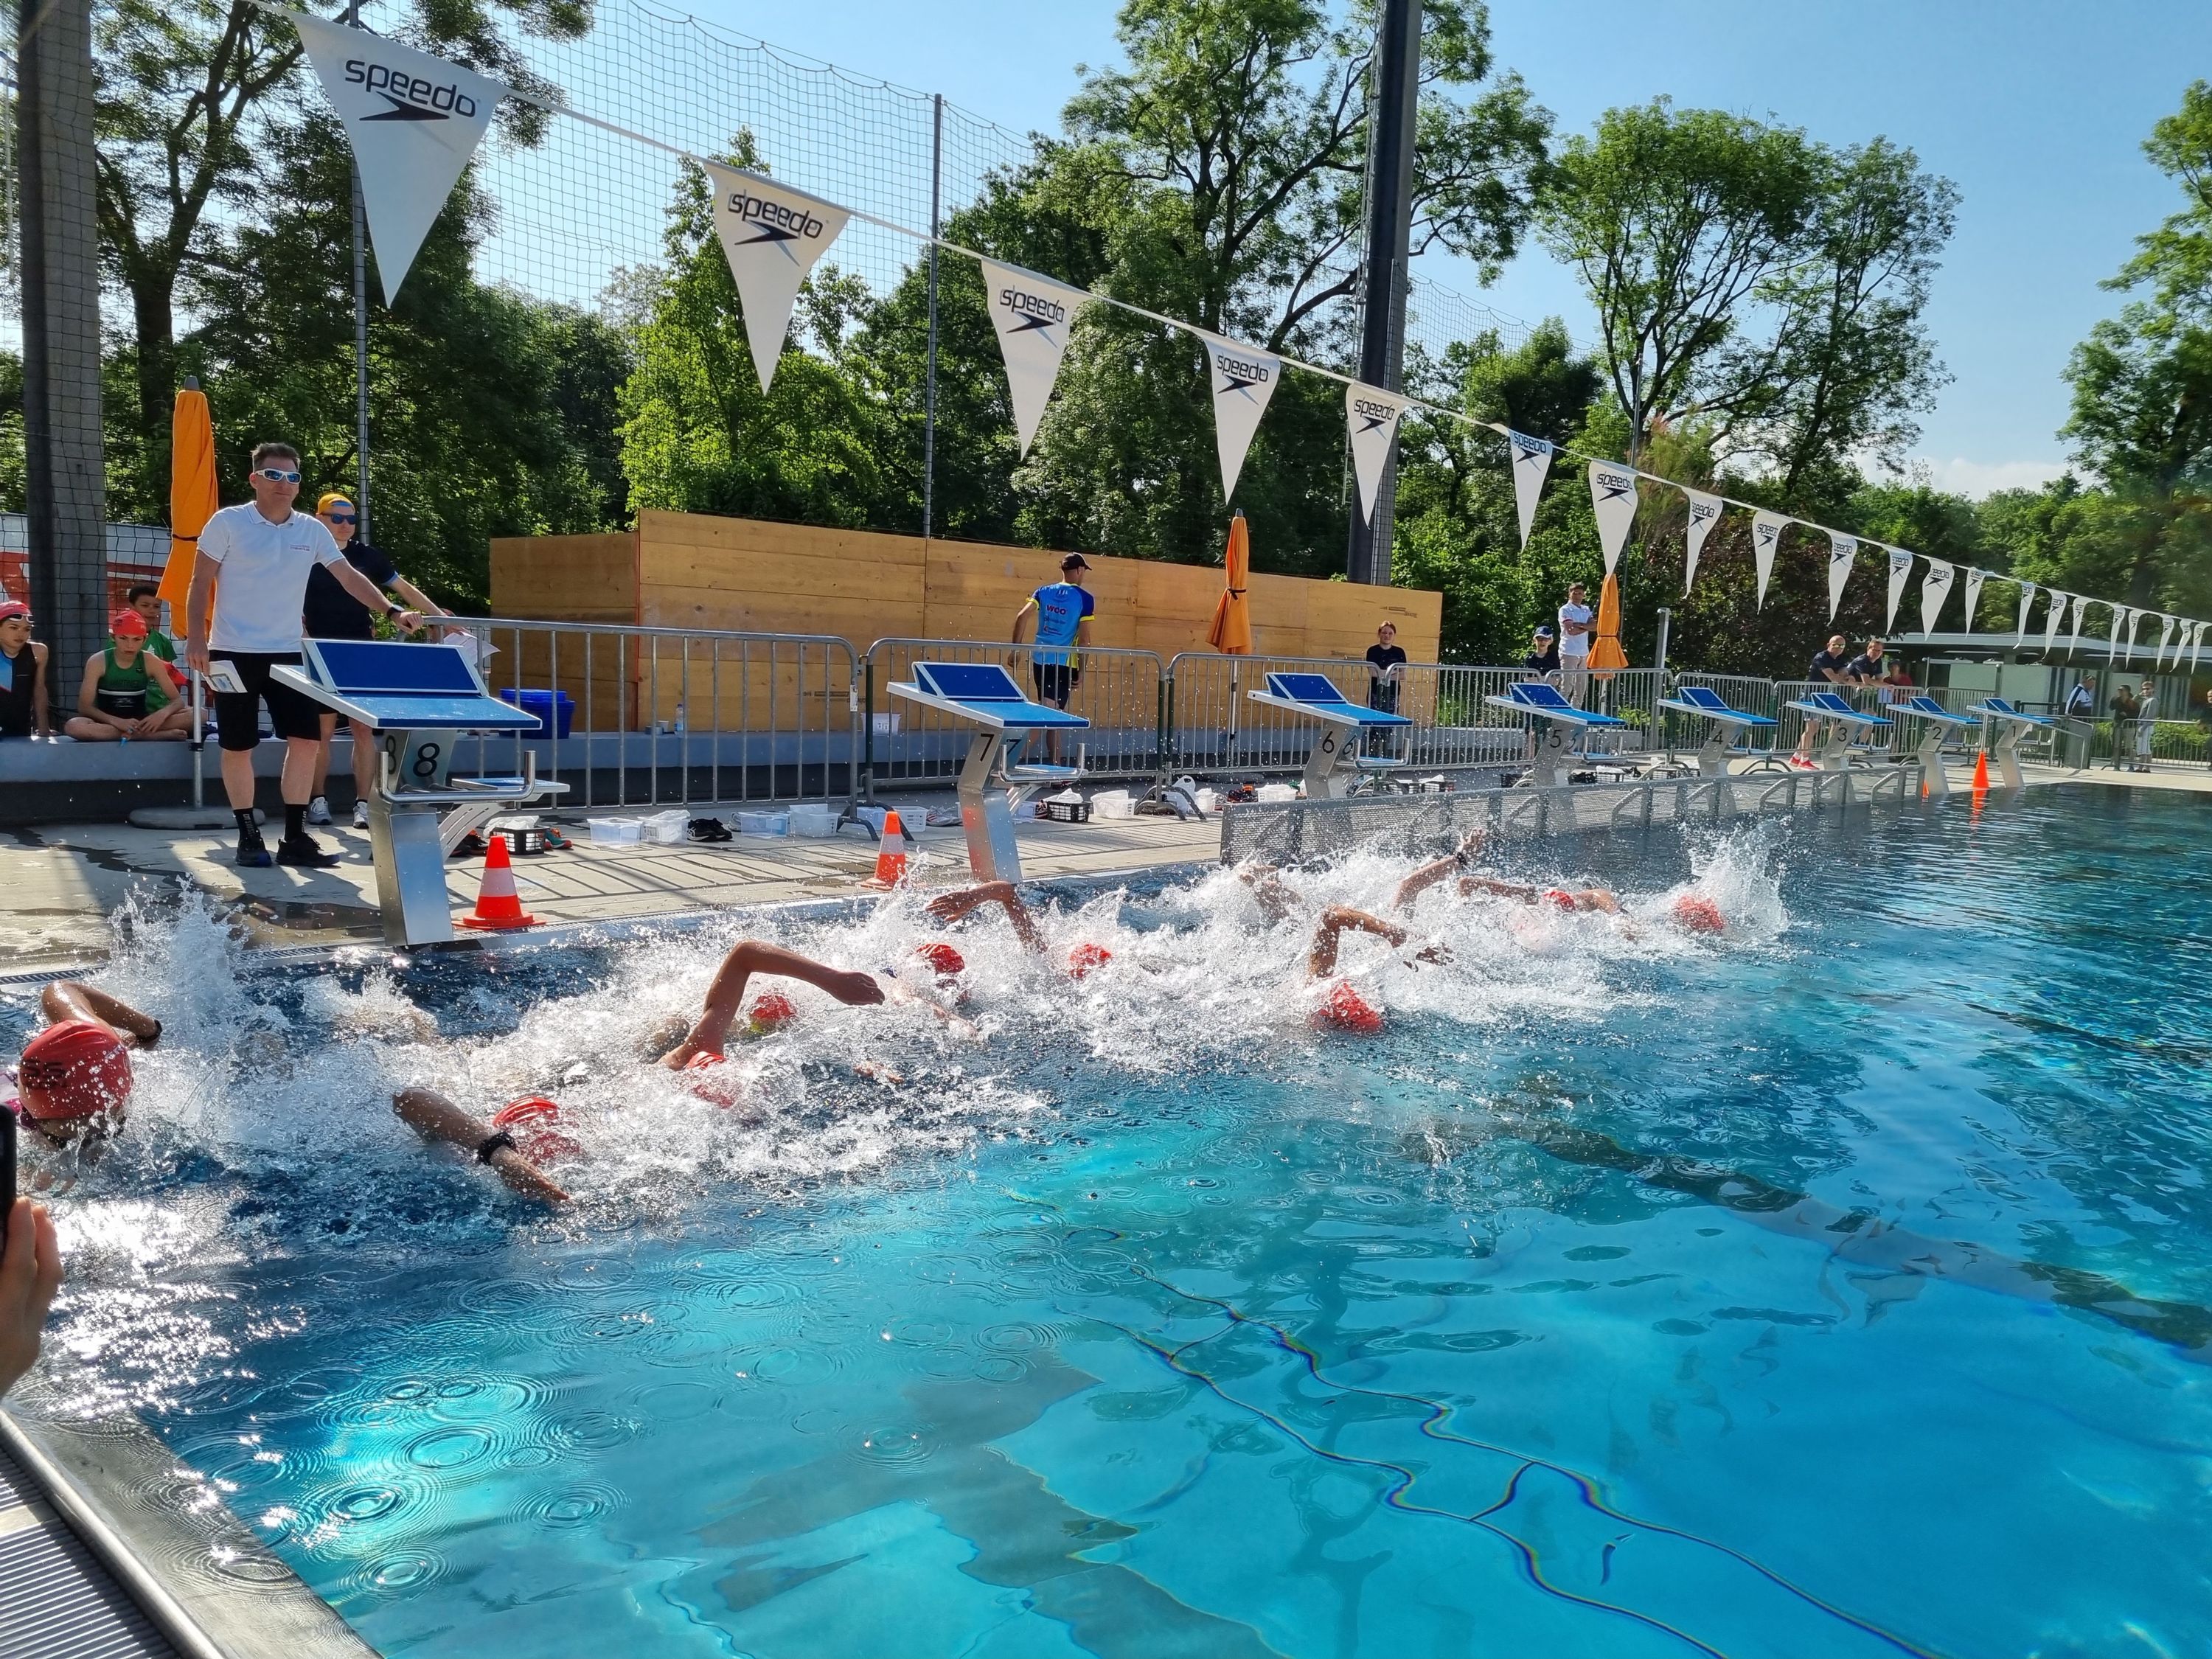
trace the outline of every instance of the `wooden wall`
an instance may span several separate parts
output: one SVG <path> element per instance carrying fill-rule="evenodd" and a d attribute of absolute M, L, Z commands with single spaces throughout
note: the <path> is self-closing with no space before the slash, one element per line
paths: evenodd
<path fill-rule="evenodd" d="M 1036 550 L 664 512 L 644 512 L 630 533 L 495 539 L 491 544 L 491 608 L 496 616 L 555 621 L 623 623 L 672 629 L 838 635 L 859 653 L 882 637 L 1002 641 L 1024 599 L 1058 577 L 1058 555 Z M 1256 574 L 1249 589 L 1255 654 L 1358 659 L 1386 617 L 1398 624 L 1398 641 L 1413 662 L 1434 661 L 1438 647 L 1441 599 L 1437 593 Z M 1097 598 L 1093 644 L 1151 650 L 1165 660 L 1182 652 L 1201 651 L 1223 581 L 1221 568 L 1092 556 L 1088 586 Z M 643 665 L 628 665 L 634 714 L 653 702 L 666 718 L 675 698 L 665 662 L 658 698 L 647 692 Z M 610 692 L 612 672 L 595 644 L 592 677 L 595 702 Z M 562 661 L 562 686 L 580 699 L 582 665 Z M 810 673 L 813 696 L 838 692 Z"/>

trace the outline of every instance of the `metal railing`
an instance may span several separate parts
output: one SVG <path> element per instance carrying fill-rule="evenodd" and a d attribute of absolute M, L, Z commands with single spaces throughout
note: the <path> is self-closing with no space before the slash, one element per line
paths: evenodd
<path fill-rule="evenodd" d="M 858 663 L 850 644 L 837 636 L 758 634 L 495 618 L 450 619 L 495 653 L 483 659 L 483 675 L 494 691 L 541 715 L 540 733 L 477 739 L 479 768 L 520 770 L 526 753 L 536 754 L 539 778 L 570 784 L 568 807 L 595 807 L 811 800 L 853 804 L 859 787 Z"/>
<path fill-rule="evenodd" d="M 874 641 L 862 658 L 864 687 L 859 720 L 862 748 L 861 788 L 872 800 L 876 787 L 949 785 L 957 777 L 975 728 L 890 693 L 890 684 L 910 680 L 917 661 L 983 662 L 1005 665 L 1032 696 L 1056 691 L 1065 667 L 1068 710 L 1091 721 L 1088 730 L 1059 740 L 1060 759 L 1072 763 L 1080 753 L 1085 776 L 1102 780 L 1154 778 L 1160 774 L 1164 669 L 1157 653 L 1115 648 L 1042 647 L 977 641 L 893 637 Z M 1032 737 L 1028 760 L 1049 759 L 1053 745 Z M 1066 664 L 1036 661 L 1040 649 L 1048 656 L 1067 655 L 1080 660 Z"/>

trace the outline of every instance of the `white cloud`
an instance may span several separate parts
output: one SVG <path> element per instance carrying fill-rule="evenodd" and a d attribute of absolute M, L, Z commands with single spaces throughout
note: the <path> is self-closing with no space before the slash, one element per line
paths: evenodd
<path fill-rule="evenodd" d="M 2036 489 L 2068 471 L 2068 464 L 2060 460 L 2019 460 L 1992 462 L 1972 460 L 1960 457 L 1942 459 L 1930 457 L 1917 457 L 1908 465 L 1911 474 L 1924 474 L 1934 489 L 1979 500 L 1996 491 L 2015 489 Z"/>

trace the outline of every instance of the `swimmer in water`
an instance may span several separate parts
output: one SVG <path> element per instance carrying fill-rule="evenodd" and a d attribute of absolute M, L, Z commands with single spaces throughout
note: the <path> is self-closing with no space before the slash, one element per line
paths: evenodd
<path fill-rule="evenodd" d="M 555 1205 L 568 1202 L 570 1195 L 518 1149 L 509 1117 L 516 1107 L 535 1103 L 519 1102 L 503 1110 L 489 1123 L 477 1118 L 436 1091 L 424 1088 L 410 1088 L 393 1097 L 393 1112 L 427 1139 L 453 1145 L 489 1166 L 511 1188 L 522 1195 Z"/>
<path fill-rule="evenodd" d="M 1565 910 L 1620 915 L 1620 897 L 1609 889 L 1595 886 L 1574 890 L 1510 882 L 1477 873 L 1474 866 L 1486 842 L 1486 833 L 1479 829 L 1468 834 L 1454 853 L 1415 870 L 1400 883 L 1392 900 L 1392 908 L 1406 910 L 1420 893 L 1456 876 L 1459 896 L 1470 899 L 1479 893 L 1519 899 L 1529 904 L 1550 902 Z"/>
<path fill-rule="evenodd" d="M 62 980 L 46 986 L 41 994 L 41 1011 L 48 1024 L 26 1044 L 16 1068 L 17 1098 L 13 1103 L 19 1120 L 46 1144 L 60 1146 L 79 1139 L 94 1140 L 119 1127 L 134 1080 L 129 1051 L 151 1048 L 161 1036 L 161 1022 L 112 996 L 79 981 Z"/>
<path fill-rule="evenodd" d="M 1356 931 L 1382 939 L 1394 947 L 1403 948 L 1412 938 L 1406 930 L 1373 914 L 1341 905 L 1331 905 L 1322 913 L 1306 957 L 1307 979 L 1325 983 L 1321 999 L 1310 1017 L 1310 1023 L 1361 1035 L 1378 1035 L 1385 1026 L 1383 1012 L 1358 993 L 1348 978 L 1336 975 L 1343 934 Z M 1414 954 L 1413 962 L 1438 964 L 1450 961 L 1449 952 L 1442 944 L 1431 944 Z"/>
<path fill-rule="evenodd" d="M 1012 884 L 1000 879 L 938 896 L 926 907 L 926 914 L 941 925 L 950 926 L 960 922 L 987 904 L 996 903 L 1004 910 L 1024 950 L 1041 957 L 1048 953 L 1048 944 L 1035 918 Z M 1065 966 L 1070 977 L 1079 980 L 1112 959 L 1112 953 L 1103 946 L 1089 941 L 1078 944 L 1069 952 Z"/>
<path fill-rule="evenodd" d="M 701 1055 L 721 1055 L 741 1011 L 748 983 L 757 975 L 781 976 L 811 984 L 848 1006 L 877 1006 L 889 1000 L 884 983 L 876 975 L 834 968 L 780 946 L 750 939 L 740 941 L 727 952 L 708 988 L 702 1015 L 659 1061 L 671 1070 L 684 1070 Z M 779 997 L 766 1009 L 770 1027 L 796 1015 L 787 1000 Z"/>

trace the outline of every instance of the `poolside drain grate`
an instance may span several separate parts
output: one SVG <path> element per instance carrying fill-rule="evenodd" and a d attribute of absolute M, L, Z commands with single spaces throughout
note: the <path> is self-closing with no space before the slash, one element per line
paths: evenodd
<path fill-rule="evenodd" d="M 37 1497 L 37 1489 L 3 1446 L 0 1446 L 0 1654 L 9 1659 L 177 1659 L 177 1651 L 82 1540 Z"/>

